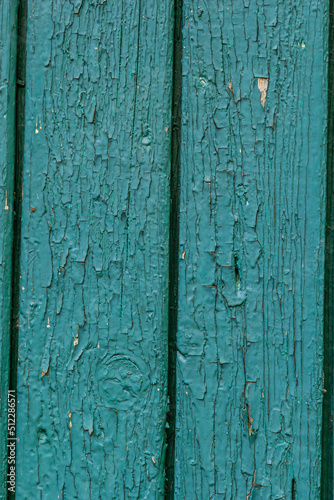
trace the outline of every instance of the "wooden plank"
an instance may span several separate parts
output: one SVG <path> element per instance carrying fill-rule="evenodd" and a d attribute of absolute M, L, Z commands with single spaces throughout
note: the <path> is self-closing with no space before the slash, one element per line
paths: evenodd
<path fill-rule="evenodd" d="M 319 499 L 320 490 L 323 305 L 327 91 L 327 53 L 328 21 L 327 2 L 231 0 L 184 1 L 181 182 L 178 349 L 175 498 L 211 499 Z"/>
<path fill-rule="evenodd" d="M 172 0 L 115 0 L 34 1 L 28 0 L 25 144 L 23 183 L 21 281 L 18 377 L 18 423 L 17 498 L 69 499 L 108 498 L 120 499 L 163 498 L 164 472 L 167 363 L 169 190 L 172 75 Z"/>
<path fill-rule="evenodd" d="M 1 164 L 0 191 L 0 224 L 1 228 L 0 237 L 0 357 L 1 361 L 0 378 L 0 490 L 0 498 L 5 498 L 7 486 L 6 482 L 7 468 L 7 400 L 9 385 L 10 353 L 11 307 L 12 260 L 13 232 L 13 214 L 15 142 L 15 106 L 16 84 L 16 25 L 17 5 L 16 1 L 5 0 L 0 3 L 0 138 L 0 160 Z"/>

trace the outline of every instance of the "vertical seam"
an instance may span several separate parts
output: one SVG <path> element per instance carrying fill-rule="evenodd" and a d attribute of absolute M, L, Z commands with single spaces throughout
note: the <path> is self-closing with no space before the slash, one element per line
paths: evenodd
<path fill-rule="evenodd" d="M 166 457 L 165 500 L 174 500 L 175 472 L 175 434 L 176 412 L 176 392 L 177 376 L 176 372 L 177 340 L 178 294 L 179 264 L 179 240 L 180 218 L 180 197 L 181 121 L 182 79 L 182 18 L 183 0 L 174 0 L 173 70 L 172 122 L 171 147 L 170 206 L 169 262 L 169 306 L 168 329 L 168 388 L 169 410 L 167 416 L 167 434 L 166 438 L 167 444 Z"/>
<path fill-rule="evenodd" d="M 21 226 L 22 204 L 22 179 L 24 147 L 25 105 L 25 86 L 26 64 L 27 32 L 27 0 L 19 0 L 17 16 L 17 31 L 16 76 L 15 117 L 15 150 L 14 173 L 14 199 L 13 206 L 14 210 L 13 223 L 12 271 L 11 286 L 11 314 L 9 354 L 10 358 L 9 385 L 9 389 L 16 392 L 17 390 L 17 371 L 18 349 L 19 315 L 20 279 Z M 15 499 L 15 493 L 10 492 L 7 488 L 7 500 Z M 16 428 L 14 437 L 16 438 Z"/>
<path fill-rule="evenodd" d="M 327 152 L 326 201 L 325 258 L 324 295 L 323 371 L 323 402 L 322 425 L 321 496 L 321 500 L 333 500 L 333 423 L 334 413 L 333 378 L 334 372 L 333 367 L 334 339 L 333 335 L 334 327 L 334 312 L 333 308 L 334 280 L 334 178 L 334 55 L 334 0 L 329 0 L 329 27 L 328 50 L 328 85 Z"/>

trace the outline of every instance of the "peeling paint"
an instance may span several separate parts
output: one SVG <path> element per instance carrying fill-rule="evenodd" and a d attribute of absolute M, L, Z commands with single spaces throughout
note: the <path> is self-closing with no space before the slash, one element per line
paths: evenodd
<path fill-rule="evenodd" d="M 268 85 L 268 79 L 264 78 L 259 78 L 258 81 L 258 88 L 261 94 L 260 100 L 263 107 L 265 106 L 265 102 L 267 93 Z"/>
<path fill-rule="evenodd" d="M 177 341 L 177 390 L 175 484 L 175 499 L 229 499 L 320 498 L 322 359 L 323 290 L 327 96 L 327 6 L 319 0 L 310 8 L 309 3 L 286 1 L 251 2 L 239 0 L 201 3 L 185 0 L 183 9 L 188 18 L 183 28 L 182 83 L 180 254 L 186 251 L 186 259 L 179 258 L 179 299 Z M 197 82 L 203 76 L 210 84 L 204 90 Z M 308 40 L 302 51 L 298 46 L 301 40 Z"/>
<path fill-rule="evenodd" d="M 10 379 L 11 341 L 11 328 L 12 306 L 11 299 L 12 277 L 13 230 L 14 212 L 13 208 L 14 200 L 14 174 L 16 153 L 15 149 L 16 121 L 15 117 L 16 81 L 17 36 L 16 19 L 17 3 L 9 1 L 0 2 L 0 17 L 1 21 L 0 38 L 0 159 L 1 166 L 0 171 L 0 268 L 0 404 L 0 498 L 7 498 L 7 466 L 8 444 L 7 440 L 8 390 L 13 388 Z"/>
<path fill-rule="evenodd" d="M 172 80 L 172 1 L 124 2 L 46 0 L 41 3 L 28 0 L 27 63 L 23 193 L 21 284 L 25 289 L 20 302 L 18 389 L 20 404 L 18 408 L 17 498 L 69 499 L 108 498 L 118 499 L 162 498 L 164 490 L 164 464 L 160 458 L 165 452 L 165 424 L 167 408 L 167 369 L 169 192 Z M 46 431 L 42 441 L 34 430 L 38 426 Z"/>

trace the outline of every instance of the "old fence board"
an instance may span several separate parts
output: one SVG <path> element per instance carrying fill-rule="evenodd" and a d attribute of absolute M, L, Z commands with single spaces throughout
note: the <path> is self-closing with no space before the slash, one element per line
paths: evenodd
<path fill-rule="evenodd" d="M 124 1 L 87 0 L 35 2 L 28 0 L 26 100 L 23 185 L 18 382 L 18 425 L 17 498 L 69 499 L 108 498 L 120 499 L 161 498 L 163 494 L 167 371 L 167 315 L 171 95 L 172 91 L 172 0 Z"/>
<path fill-rule="evenodd" d="M 1 166 L 0 189 L 0 225 L 1 229 L 0 236 L 0 358 L 1 362 L 0 377 L 0 475 L 0 498 L 5 498 L 7 465 L 7 397 L 9 386 L 10 344 L 11 310 L 11 283 L 13 232 L 13 212 L 15 144 L 15 122 L 16 56 L 16 24 L 17 2 L 7 0 L 0 3 L 0 139 L 0 162 Z"/>
<path fill-rule="evenodd" d="M 291 2 L 275 1 L 263 2 L 232 0 L 202 2 L 184 0 L 183 55 L 180 239 L 177 400 L 175 478 L 175 498 L 199 499 L 286 498 L 319 499 L 322 384 L 322 343 L 325 203 L 328 14 L 327 3 L 316 0 Z"/>

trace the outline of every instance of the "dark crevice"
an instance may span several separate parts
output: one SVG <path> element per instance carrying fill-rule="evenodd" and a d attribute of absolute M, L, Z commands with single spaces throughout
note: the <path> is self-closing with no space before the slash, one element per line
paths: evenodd
<path fill-rule="evenodd" d="M 295 500 L 296 498 L 295 484 L 295 480 L 296 479 L 292 478 L 291 487 L 291 500 Z"/>
<path fill-rule="evenodd" d="M 180 196 L 180 158 L 181 136 L 181 104 L 182 82 L 182 14 L 183 0 L 174 0 L 174 43 L 173 66 L 173 87 L 172 110 L 172 127 L 170 195 L 171 199 L 170 214 L 169 257 L 169 311 L 168 334 L 168 387 L 169 409 L 167 416 L 167 436 L 165 494 L 165 500 L 174 500 L 175 453 L 175 429 L 176 407 L 176 354 L 178 303 L 179 247 L 179 218 Z"/>
<path fill-rule="evenodd" d="M 333 487 L 334 483 L 333 440 L 333 428 L 334 404 L 333 395 L 333 379 L 334 339 L 333 335 L 334 327 L 334 305 L 333 301 L 334 285 L 334 193 L 334 0 L 330 0 L 329 23 L 329 41 L 328 48 L 329 52 L 328 81 L 328 135 L 327 158 L 327 186 L 326 209 L 325 261 L 324 296 L 324 349 L 323 372 L 323 406 L 322 429 L 321 500 L 332 500 L 334 497 L 334 492 Z"/>
<path fill-rule="evenodd" d="M 240 277 L 239 264 L 239 260 L 237 256 L 235 254 L 234 259 L 234 265 L 235 281 L 236 289 L 238 290 L 240 287 Z"/>
<path fill-rule="evenodd" d="M 11 293 L 11 311 L 10 346 L 10 360 L 9 389 L 16 392 L 17 388 L 17 369 L 18 349 L 19 303 L 20 273 L 21 226 L 22 202 L 22 182 L 24 142 L 25 106 L 25 88 L 27 33 L 27 0 L 20 0 L 18 5 L 17 24 L 17 50 L 16 73 L 16 100 L 15 123 L 15 152 L 14 175 L 14 206 L 13 229 L 12 268 Z M 15 494 L 9 491 L 8 492 L 7 498 L 11 500 L 15 498 Z"/>

